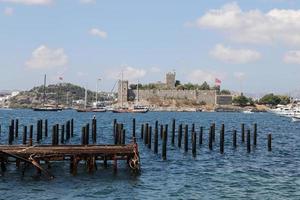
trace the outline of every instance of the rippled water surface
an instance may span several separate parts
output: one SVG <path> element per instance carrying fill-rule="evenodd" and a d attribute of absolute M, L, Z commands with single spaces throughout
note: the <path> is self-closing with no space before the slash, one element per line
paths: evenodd
<path fill-rule="evenodd" d="M 118 173 L 114 174 L 111 167 L 104 169 L 99 162 L 97 171 L 93 174 L 88 174 L 85 170 L 84 165 L 80 165 L 77 177 L 69 174 L 69 163 L 53 163 L 51 172 L 57 177 L 49 182 L 45 177 L 37 178 L 31 177 L 35 174 L 33 168 L 26 171 L 25 177 L 21 177 L 21 172 L 15 169 L 15 165 L 9 165 L 8 170 L 0 179 L 0 199 L 118 199 L 262 199 L 300 199 L 300 123 L 293 123 L 290 119 L 280 117 L 267 113 L 248 114 L 236 113 L 198 113 L 151 112 L 144 114 L 127 114 L 97 113 L 98 131 L 97 140 L 101 143 L 112 143 L 112 122 L 114 118 L 124 123 L 127 130 L 127 142 L 130 142 L 130 135 L 133 116 L 137 121 L 137 133 L 139 137 L 141 123 L 148 122 L 154 125 L 155 119 L 164 124 L 169 124 L 170 131 L 172 118 L 176 119 L 176 128 L 179 123 L 190 124 L 195 123 L 197 133 L 200 126 L 205 126 L 204 142 L 203 146 L 197 146 L 197 157 L 193 158 L 190 151 L 186 154 L 175 145 L 168 144 L 168 161 L 161 161 L 161 146 L 159 146 L 159 155 L 156 155 L 139 141 L 142 170 L 141 175 L 137 176 L 132 175 L 124 163 L 120 162 Z M 7 129 L 11 119 L 19 118 L 20 126 L 32 124 L 36 125 L 38 119 L 48 119 L 49 126 L 55 123 L 62 123 L 74 117 L 75 137 L 71 139 L 71 143 L 80 143 L 81 126 L 91 121 L 94 113 L 79 113 L 72 111 L 66 111 L 54 113 L 36 112 L 29 110 L 0 110 L 0 122 L 2 129 L 0 140 L 2 144 L 7 143 Z M 247 129 L 253 130 L 253 123 L 258 123 L 258 143 L 251 153 L 247 153 L 245 145 L 241 144 L 238 136 L 238 146 L 235 151 L 232 147 L 232 130 L 237 128 L 239 136 L 241 123 L 245 123 Z M 214 121 L 217 125 L 217 137 L 213 152 L 208 150 L 208 127 Z M 219 152 L 218 139 L 219 131 L 221 123 L 225 123 L 225 152 L 222 156 Z M 272 133 L 273 141 L 271 153 L 267 151 L 267 133 Z M 51 142 L 50 137 L 44 143 Z"/>

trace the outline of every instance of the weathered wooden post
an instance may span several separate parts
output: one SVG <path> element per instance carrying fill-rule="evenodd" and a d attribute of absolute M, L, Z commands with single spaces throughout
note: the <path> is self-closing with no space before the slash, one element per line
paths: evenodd
<path fill-rule="evenodd" d="M 213 148 L 213 144 L 212 146 L 213 140 L 213 127 L 211 124 L 209 134 L 209 150 L 212 150 Z"/>
<path fill-rule="evenodd" d="M 20 120 L 16 119 L 15 126 L 15 137 L 17 138 L 18 137 L 19 129 L 19 121 Z"/>
<path fill-rule="evenodd" d="M 196 133 L 194 132 L 192 132 L 192 151 L 193 157 L 196 157 Z"/>
<path fill-rule="evenodd" d="M 23 129 L 23 133 L 22 144 L 25 145 L 26 145 L 27 141 L 27 126 L 24 126 Z"/>
<path fill-rule="evenodd" d="M 162 141 L 163 135 L 163 125 L 161 123 L 160 128 L 160 137 Z"/>
<path fill-rule="evenodd" d="M 124 128 L 122 131 L 122 144 L 125 145 L 126 137 L 126 131 Z"/>
<path fill-rule="evenodd" d="M 255 122 L 254 126 L 253 139 L 253 145 L 256 146 L 257 144 L 257 125 Z"/>
<path fill-rule="evenodd" d="M 96 142 L 97 136 L 97 124 L 96 126 L 97 122 L 95 116 L 94 119 L 92 121 L 92 140 L 94 145 L 97 141 Z"/>
<path fill-rule="evenodd" d="M 143 139 L 144 135 L 144 124 L 142 124 L 141 127 L 141 139 Z"/>
<path fill-rule="evenodd" d="M 154 153 L 157 154 L 158 152 L 158 123 L 156 120 L 157 123 L 155 124 L 154 139 Z"/>
<path fill-rule="evenodd" d="M 165 126 L 166 138 L 167 143 L 168 141 L 168 124 L 166 124 Z"/>
<path fill-rule="evenodd" d="M 201 125 L 200 129 L 199 140 L 199 145 L 202 145 L 203 143 L 203 128 Z"/>
<path fill-rule="evenodd" d="M 45 123 L 44 127 L 45 137 L 48 137 L 48 120 L 46 119 L 44 123 Z"/>
<path fill-rule="evenodd" d="M 235 129 L 233 132 L 233 147 L 236 148 L 237 146 L 237 132 Z"/>
<path fill-rule="evenodd" d="M 38 144 L 40 140 L 40 120 L 37 121 L 36 130 L 36 140 Z"/>
<path fill-rule="evenodd" d="M 90 126 L 88 122 L 86 125 L 86 135 L 85 133 L 86 139 L 85 140 L 87 146 L 89 143 L 89 133 L 90 129 L 89 126 Z"/>
<path fill-rule="evenodd" d="M 70 139 L 71 135 L 71 126 L 70 128 L 71 124 L 70 121 L 67 121 L 66 126 L 66 141 L 68 141 Z"/>
<path fill-rule="evenodd" d="M 220 153 L 223 154 L 224 152 L 224 138 L 225 130 L 225 126 L 226 125 L 222 124 L 220 134 Z"/>
<path fill-rule="evenodd" d="M 56 132 L 55 137 L 56 135 L 55 140 L 55 144 L 58 145 L 59 145 L 59 124 L 56 124 Z"/>
<path fill-rule="evenodd" d="M 74 135 L 74 121 L 75 120 L 71 119 L 71 137 L 75 136 Z"/>
<path fill-rule="evenodd" d="M 178 148 L 181 148 L 182 140 L 182 124 L 180 124 L 178 130 Z"/>
<path fill-rule="evenodd" d="M 132 123 L 132 137 L 135 138 L 136 136 L 136 120 L 137 119 L 133 118 Z"/>
<path fill-rule="evenodd" d="M 144 144 L 147 145 L 148 143 L 149 127 L 149 125 L 150 124 L 146 123 L 145 128 L 145 133 L 144 140 Z"/>
<path fill-rule="evenodd" d="M 43 138 L 43 120 L 40 120 L 40 140 L 44 139 Z"/>
<path fill-rule="evenodd" d="M 272 151 L 272 134 L 268 134 L 268 151 Z"/>
<path fill-rule="evenodd" d="M 176 123 L 175 119 L 173 119 L 172 124 L 172 135 L 171 142 L 173 146 L 175 142 L 175 133 L 176 127 L 175 129 Z"/>
<path fill-rule="evenodd" d="M 30 125 L 29 138 L 29 146 L 32 146 L 33 144 L 33 125 Z"/>
<path fill-rule="evenodd" d="M 55 144 L 56 132 L 56 126 L 55 124 L 52 128 L 52 146 L 56 145 Z"/>
<path fill-rule="evenodd" d="M 162 149 L 162 156 L 163 160 L 166 160 L 167 158 L 167 138 L 166 140 L 167 137 L 166 130 L 164 130 L 163 133 Z"/>
<path fill-rule="evenodd" d="M 86 137 L 86 126 L 83 126 L 82 129 L 81 139 L 81 143 L 82 145 L 86 145 L 86 141 L 85 143 Z"/>
<path fill-rule="evenodd" d="M 15 120 L 12 119 L 11 122 L 12 132 L 14 136 L 15 133 Z"/>
<path fill-rule="evenodd" d="M 215 142 L 216 126 L 216 125 L 214 122 L 212 125 L 212 142 Z"/>
<path fill-rule="evenodd" d="M 148 140 L 147 138 L 148 142 L 148 148 L 151 149 L 151 145 L 152 141 L 151 142 L 152 136 L 152 128 L 150 125 L 149 127 Z"/>
<path fill-rule="evenodd" d="M 250 153 L 251 151 L 251 137 L 250 130 L 248 130 L 247 133 L 247 152 Z"/>
<path fill-rule="evenodd" d="M 12 145 L 13 141 L 14 134 L 13 131 L 13 127 L 11 126 L 9 126 L 9 131 L 8 140 L 8 144 L 11 145 Z"/>
<path fill-rule="evenodd" d="M 188 125 L 185 125 L 184 134 L 184 148 L 185 152 L 188 152 Z"/>
<path fill-rule="evenodd" d="M 59 139 L 61 139 L 60 143 L 63 144 L 64 144 L 64 143 L 65 139 L 64 141 L 65 135 L 64 137 L 65 133 L 65 125 L 61 125 L 61 138 Z"/>
<path fill-rule="evenodd" d="M 241 125 L 241 140 L 243 144 L 245 141 L 245 125 L 243 122 Z"/>
<path fill-rule="evenodd" d="M 119 142 L 119 134 L 120 130 L 119 132 L 120 126 L 117 122 L 114 126 L 115 127 L 114 130 L 114 143 L 116 146 Z"/>

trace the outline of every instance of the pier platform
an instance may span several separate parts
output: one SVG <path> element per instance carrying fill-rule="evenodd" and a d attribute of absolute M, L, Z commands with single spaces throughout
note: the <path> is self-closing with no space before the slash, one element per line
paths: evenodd
<path fill-rule="evenodd" d="M 89 172 L 93 171 L 97 168 L 96 161 L 102 159 L 104 166 L 107 166 L 107 161 L 111 160 L 113 163 L 114 170 L 117 170 L 117 160 L 126 160 L 129 167 L 134 171 L 140 171 L 138 146 L 136 143 L 126 144 L 128 145 L 59 145 L 55 146 L 51 145 L 36 145 L 32 146 L 24 145 L 0 145 L 0 159 L 2 172 L 6 171 L 6 164 L 12 160 L 15 162 L 17 167 L 20 167 L 20 163 L 24 163 L 25 166 L 32 165 L 36 168 L 38 173 L 42 172 L 50 178 L 54 177 L 51 173 L 40 164 L 43 162 L 49 166 L 51 161 L 64 161 L 68 160 L 70 163 L 70 172 L 75 176 L 77 172 L 77 166 L 80 161 L 85 161 Z"/>

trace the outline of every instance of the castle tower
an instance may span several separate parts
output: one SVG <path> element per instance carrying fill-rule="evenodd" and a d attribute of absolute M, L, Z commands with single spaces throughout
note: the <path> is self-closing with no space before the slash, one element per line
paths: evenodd
<path fill-rule="evenodd" d="M 170 72 L 166 74 L 166 87 L 169 89 L 175 89 L 175 84 L 176 80 L 175 79 L 176 73 L 174 72 Z"/>
<path fill-rule="evenodd" d="M 128 81 L 123 81 L 119 80 L 118 83 L 118 103 L 127 103 L 128 99 Z"/>

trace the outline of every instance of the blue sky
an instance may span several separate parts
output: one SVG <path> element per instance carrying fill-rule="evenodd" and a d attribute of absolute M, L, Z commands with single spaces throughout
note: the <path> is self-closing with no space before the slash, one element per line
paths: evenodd
<path fill-rule="evenodd" d="M 221 0 L 205 1 L 193 0 L 187 1 L 177 0 L 151 1 L 131 0 L 123 1 L 111 0 L 107 1 L 101 0 L 0 0 L 0 71 L 1 75 L 0 84 L 0 89 L 28 89 L 43 82 L 43 74 L 47 73 L 49 82 L 58 82 L 58 77 L 62 76 L 65 81 L 87 86 L 91 89 L 95 89 L 97 78 L 101 78 L 101 89 L 109 92 L 123 69 L 125 78 L 133 82 L 154 82 L 163 80 L 166 72 L 176 70 L 177 78 L 183 82 L 201 83 L 207 81 L 213 84 L 215 78 L 222 79 L 222 87 L 228 89 L 255 93 L 266 92 L 287 92 L 299 88 L 300 58 L 300 2 L 289 0 L 271 0 L 227 1 Z"/>

